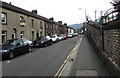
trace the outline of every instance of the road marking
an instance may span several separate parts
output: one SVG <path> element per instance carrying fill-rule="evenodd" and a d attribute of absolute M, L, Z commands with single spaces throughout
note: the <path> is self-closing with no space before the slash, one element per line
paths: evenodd
<path fill-rule="evenodd" d="M 58 76 L 58 78 L 61 76 L 64 71 L 65 68 L 68 63 L 67 61 L 66 63 Z"/>
<path fill-rule="evenodd" d="M 75 42 L 77 43 L 75 44 L 78 44 L 80 40 L 79 40 Z"/>
<path fill-rule="evenodd" d="M 80 40 L 79 39 L 76 43 L 76 46 L 73 48 L 67 57 L 62 65 L 59 69 L 57 73 L 55 74 L 54 78 L 60 78 L 60 77 L 64 71 L 69 61 L 69 59 L 72 55 L 73 57 L 74 52 L 78 46 L 77 45 L 80 41 L 81 42 L 82 38 L 81 36 Z"/>

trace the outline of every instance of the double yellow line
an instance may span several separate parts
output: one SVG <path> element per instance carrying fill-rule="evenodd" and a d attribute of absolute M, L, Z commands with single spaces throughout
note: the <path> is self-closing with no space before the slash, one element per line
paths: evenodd
<path fill-rule="evenodd" d="M 73 49 L 67 57 L 66 59 L 60 68 L 57 73 L 56 73 L 54 78 L 60 78 L 60 77 L 62 74 L 67 64 L 70 57 L 72 56 L 74 49 Z"/>
<path fill-rule="evenodd" d="M 60 77 L 64 71 L 66 66 L 68 63 L 69 59 L 73 54 L 73 53 L 77 46 L 75 46 L 67 57 L 66 59 L 58 71 L 55 75 L 54 78 L 60 78 Z M 82 38 L 75 43 L 78 44 L 80 42 Z"/>

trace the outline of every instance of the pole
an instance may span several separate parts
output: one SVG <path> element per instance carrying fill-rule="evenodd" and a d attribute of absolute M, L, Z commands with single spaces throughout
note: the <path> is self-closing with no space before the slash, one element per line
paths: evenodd
<path fill-rule="evenodd" d="M 95 9 L 95 19 L 96 21 L 96 16 L 97 12 Z"/>
<path fill-rule="evenodd" d="M 85 16 L 87 22 L 87 17 L 86 8 L 85 10 Z"/>

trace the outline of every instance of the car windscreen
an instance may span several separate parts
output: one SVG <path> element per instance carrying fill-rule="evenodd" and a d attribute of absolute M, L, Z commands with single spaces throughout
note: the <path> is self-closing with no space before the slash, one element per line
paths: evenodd
<path fill-rule="evenodd" d="M 46 39 L 46 37 L 42 37 L 37 41 L 40 42 Z"/>
<path fill-rule="evenodd" d="M 8 45 L 12 46 L 16 45 L 17 41 L 18 40 L 8 40 L 4 43 L 2 44 L 4 45 Z"/>
<path fill-rule="evenodd" d="M 39 41 L 42 37 L 40 37 L 35 40 L 35 41 Z"/>
<path fill-rule="evenodd" d="M 51 38 L 55 38 L 55 36 L 51 36 Z"/>
<path fill-rule="evenodd" d="M 58 37 L 62 37 L 62 35 L 57 35 Z"/>

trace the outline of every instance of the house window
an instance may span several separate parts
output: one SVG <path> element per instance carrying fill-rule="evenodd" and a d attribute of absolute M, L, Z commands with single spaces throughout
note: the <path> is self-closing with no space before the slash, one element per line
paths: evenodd
<path fill-rule="evenodd" d="M 20 16 L 20 20 L 24 20 L 24 17 Z"/>
<path fill-rule="evenodd" d="M 32 18 L 31 23 L 32 21 L 32 27 L 34 27 L 34 20 Z"/>
<path fill-rule="evenodd" d="M 24 31 L 21 31 L 20 34 L 20 38 L 23 38 L 24 36 Z"/>
<path fill-rule="evenodd" d="M 16 34 L 14 33 L 12 33 L 12 39 L 15 39 L 16 38 Z"/>
<path fill-rule="evenodd" d="M 48 24 L 46 24 L 46 29 L 48 29 Z"/>
<path fill-rule="evenodd" d="M 3 12 L 1 14 L 1 18 L 2 24 L 7 24 L 7 14 Z"/>
<path fill-rule="evenodd" d="M 52 31 L 53 28 L 53 25 L 50 25 Z"/>
<path fill-rule="evenodd" d="M 4 43 L 7 39 L 7 31 L 2 31 L 2 43 Z"/>
<path fill-rule="evenodd" d="M 57 30 L 57 25 L 55 25 L 55 30 Z"/>
<path fill-rule="evenodd" d="M 40 21 L 40 28 L 43 29 L 42 25 L 43 27 L 43 25 L 42 21 L 41 23 Z"/>
<path fill-rule="evenodd" d="M 32 31 L 32 41 L 34 41 L 34 31 Z"/>
<path fill-rule="evenodd" d="M 20 26 L 25 26 L 25 22 L 24 17 L 20 16 Z"/>
<path fill-rule="evenodd" d="M 42 36 L 42 32 L 40 32 L 40 36 Z"/>
<path fill-rule="evenodd" d="M 36 38 L 39 38 L 39 31 L 37 29 Z"/>

